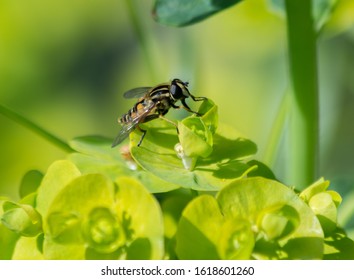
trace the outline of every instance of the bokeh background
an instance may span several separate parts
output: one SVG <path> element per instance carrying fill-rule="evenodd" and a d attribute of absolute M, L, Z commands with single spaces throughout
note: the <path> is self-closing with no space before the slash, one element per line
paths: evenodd
<path fill-rule="evenodd" d="M 281 142 L 276 154 L 270 158 L 267 149 L 273 126 L 282 98 L 289 85 L 286 46 L 286 26 L 283 14 L 264 0 L 248 0 L 195 25 L 182 28 L 165 27 L 154 21 L 151 14 L 154 1 L 122 0 L 30 0 L 0 0 L 0 103 L 24 116 L 66 141 L 78 136 L 96 134 L 114 138 L 119 129 L 116 119 L 130 108 L 132 101 L 123 99 L 122 94 L 133 87 L 154 85 L 177 77 L 190 82 L 191 93 L 212 98 L 219 106 L 220 121 L 233 126 L 258 145 L 257 159 L 265 162 L 273 169 L 277 177 L 287 183 L 286 167 L 287 155 L 286 136 Z M 345 198 L 343 205 L 343 216 L 347 223 L 354 199 L 354 76 L 354 1 L 350 0 L 324 1 L 337 3 L 319 35 L 318 48 L 321 128 L 320 133 L 320 175 L 332 181 L 332 188 L 338 189 Z M 65 152 L 23 127 L 0 114 L 0 194 L 16 199 L 22 176 L 30 169 L 38 169 L 45 172 L 50 163 L 66 156 Z M 170 118 L 182 117 L 183 112 L 169 112 Z"/>

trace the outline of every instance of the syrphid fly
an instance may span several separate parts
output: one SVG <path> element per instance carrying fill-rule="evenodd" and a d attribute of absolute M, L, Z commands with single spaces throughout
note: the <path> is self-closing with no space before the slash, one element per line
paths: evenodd
<path fill-rule="evenodd" d="M 139 98 L 135 105 L 125 114 L 118 119 L 118 121 L 122 126 L 122 128 L 113 142 L 112 147 L 114 147 L 119 144 L 136 128 L 142 132 L 142 135 L 138 144 L 140 146 L 147 131 L 139 127 L 139 124 L 147 122 L 158 118 L 162 118 L 169 122 L 174 123 L 163 117 L 171 107 L 177 109 L 183 108 L 188 111 L 197 114 L 198 113 L 190 109 L 190 107 L 186 104 L 185 99 L 190 97 L 195 101 L 202 101 L 208 99 L 205 97 L 196 97 L 191 94 L 188 89 L 188 82 L 184 82 L 179 79 L 174 79 L 170 82 L 160 84 L 154 87 L 141 87 L 132 89 L 124 93 L 124 97 L 129 99 L 132 98 Z M 181 101 L 181 105 L 175 105 L 176 101 Z"/>

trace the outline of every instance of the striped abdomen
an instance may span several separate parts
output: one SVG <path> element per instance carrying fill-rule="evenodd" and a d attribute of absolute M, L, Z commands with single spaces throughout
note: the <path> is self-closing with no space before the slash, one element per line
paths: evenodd
<path fill-rule="evenodd" d="M 121 116 L 118 120 L 118 122 L 122 124 L 126 123 L 130 123 L 137 119 L 138 119 L 144 116 L 145 117 L 150 114 L 155 112 L 154 106 L 154 102 L 152 100 L 148 100 L 143 97 L 125 114 Z M 140 121 L 143 122 L 143 121 L 144 120 Z"/>

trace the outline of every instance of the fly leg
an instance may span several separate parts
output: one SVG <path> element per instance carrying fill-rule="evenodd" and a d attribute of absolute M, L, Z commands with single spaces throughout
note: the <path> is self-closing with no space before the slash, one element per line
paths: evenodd
<path fill-rule="evenodd" d="M 138 126 L 136 127 L 141 133 L 142 131 L 142 135 L 137 146 L 139 147 L 141 144 L 145 136 L 147 131 L 143 129 Z"/>
<path fill-rule="evenodd" d="M 190 108 L 185 101 L 185 99 L 183 99 L 181 100 L 182 106 L 179 107 L 183 108 L 188 111 L 197 115 L 197 116 L 201 116 L 202 115 L 197 112 L 190 109 Z M 203 98 L 202 100 L 204 100 Z"/>
<path fill-rule="evenodd" d="M 171 124 L 175 126 L 177 131 L 177 134 L 179 134 L 178 126 L 172 121 L 166 118 L 162 115 L 159 115 L 159 119 L 160 117 L 161 119 L 166 121 Z"/>
<path fill-rule="evenodd" d="M 189 112 L 193 113 L 199 116 L 201 115 L 199 113 L 192 110 L 190 108 L 186 103 L 184 99 L 182 99 L 181 102 L 183 105 L 178 106 L 174 104 L 171 104 L 171 108 L 172 107 L 175 109 L 182 109 L 182 108 L 188 111 Z"/>
<path fill-rule="evenodd" d="M 201 116 L 202 115 L 197 112 L 192 110 L 187 104 L 185 100 L 186 99 L 181 99 L 181 101 L 182 105 L 180 106 L 176 106 L 178 105 L 171 104 L 172 107 L 176 109 L 180 109 L 183 108 L 189 112 L 196 114 L 197 116 Z M 190 94 L 191 98 L 195 101 L 203 101 L 208 99 L 205 97 L 194 97 L 194 96 Z"/>
<path fill-rule="evenodd" d="M 137 146 L 139 147 L 141 144 L 145 136 L 147 131 L 141 128 L 140 127 L 138 124 L 136 128 L 141 132 L 142 132 L 142 135 L 139 142 Z M 143 122 L 147 122 L 157 118 L 160 116 L 156 114 L 152 114 L 154 115 L 148 115 L 143 121 Z"/>
<path fill-rule="evenodd" d="M 208 99 L 205 97 L 196 97 L 191 94 L 189 94 L 191 98 L 195 101 L 203 101 Z"/>

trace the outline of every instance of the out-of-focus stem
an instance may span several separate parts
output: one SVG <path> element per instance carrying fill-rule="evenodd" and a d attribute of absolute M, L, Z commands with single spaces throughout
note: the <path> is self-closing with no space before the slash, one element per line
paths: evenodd
<path fill-rule="evenodd" d="M 290 74 L 292 86 L 292 107 L 290 119 L 290 136 L 291 142 L 289 151 L 291 155 L 289 170 L 290 170 L 289 177 L 290 183 L 301 189 L 314 181 L 317 175 L 318 158 L 319 150 L 318 146 L 319 128 L 319 107 L 317 77 L 317 63 L 316 34 L 314 21 L 312 15 L 312 0 L 285 0 L 287 20 L 288 48 Z"/>
<path fill-rule="evenodd" d="M 19 124 L 20 124 L 33 132 L 47 140 L 51 143 L 58 147 L 66 152 L 73 152 L 74 150 L 66 143 L 62 140 L 47 131 L 31 121 L 19 114 L 10 109 L 5 107 L 2 105 L 0 105 L 0 113 L 15 122 Z"/>

